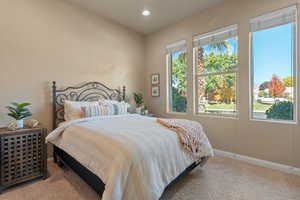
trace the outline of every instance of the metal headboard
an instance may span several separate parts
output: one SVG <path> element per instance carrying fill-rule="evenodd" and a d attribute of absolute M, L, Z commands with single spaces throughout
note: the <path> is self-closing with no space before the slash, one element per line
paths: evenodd
<path fill-rule="evenodd" d="M 96 101 L 100 99 L 104 99 L 115 100 L 120 101 L 125 100 L 126 93 L 126 89 L 123 85 L 122 92 L 118 89 L 112 89 L 99 82 L 89 82 L 77 87 L 66 87 L 68 88 L 58 90 L 56 87 L 56 83 L 57 82 L 53 81 L 52 89 L 53 107 L 53 130 L 57 127 L 59 123 L 64 121 L 64 104 L 65 100 L 78 101 Z"/>

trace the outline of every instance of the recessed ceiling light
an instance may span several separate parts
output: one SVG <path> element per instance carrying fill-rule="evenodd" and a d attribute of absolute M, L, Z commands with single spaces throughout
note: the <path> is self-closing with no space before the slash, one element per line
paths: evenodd
<path fill-rule="evenodd" d="M 148 10 L 144 10 L 142 13 L 142 15 L 147 16 L 148 16 L 152 13 Z"/>

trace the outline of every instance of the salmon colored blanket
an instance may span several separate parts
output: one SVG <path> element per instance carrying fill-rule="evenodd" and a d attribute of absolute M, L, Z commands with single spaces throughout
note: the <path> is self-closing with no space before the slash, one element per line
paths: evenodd
<path fill-rule="evenodd" d="M 211 146 L 205 133 L 200 123 L 194 121 L 182 119 L 159 119 L 158 117 L 157 122 L 160 124 L 177 133 L 180 143 L 184 151 L 191 155 L 196 162 L 200 161 L 202 157 L 209 156 L 207 155 L 212 156 L 213 154 Z M 205 148 L 205 147 L 209 147 L 210 148 Z"/>

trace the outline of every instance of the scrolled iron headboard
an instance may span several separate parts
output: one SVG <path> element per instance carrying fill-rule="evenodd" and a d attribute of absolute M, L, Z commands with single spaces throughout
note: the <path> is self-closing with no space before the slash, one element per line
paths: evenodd
<path fill-rule="evenodd" d="M 120 89 L 112 89 L 103 84 L 99 82 L 88 82 L 80 86 L 76 87 L 68 87 L 64 89 L 56 89 L 56 81 L 53 81 L 52 90 L 53 120 L 53 129 L 55 129 L 59 123 L 64 121 L 64 104 L 65 100 L 78 101 L 96 101 L 100 99 L 104 99 L 115 100 L 120 101 L 125 100 L 126 94 L 126 89 L 124 85 L 121 93 Z"/>

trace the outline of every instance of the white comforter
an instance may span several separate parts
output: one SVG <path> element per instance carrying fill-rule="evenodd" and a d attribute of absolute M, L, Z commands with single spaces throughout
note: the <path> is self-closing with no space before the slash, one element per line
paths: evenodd
<path fill-rule="evenodd" d="M 88 118 L 69 121 L 64 123 L 50 134 L 46 139 L 49 142 L 54 144 L 68 153 L 100 178 L 105 184 L 105 190 L 102 197 L 103 200 L 158 200 L 162 194 L 166 186 L 182 172 L 186 168 L 193 163 L 192 158 L 181 149 L 176 133 L 158 124 L 155 118 L 143 117 L 139 115 L 125 115 L 121 116 L 115 116 Z M 204 151 L 203 156 L 212 156 L 213 152 L 211 146 L 207 140 L 207 144 L 203 145 Z"/>

